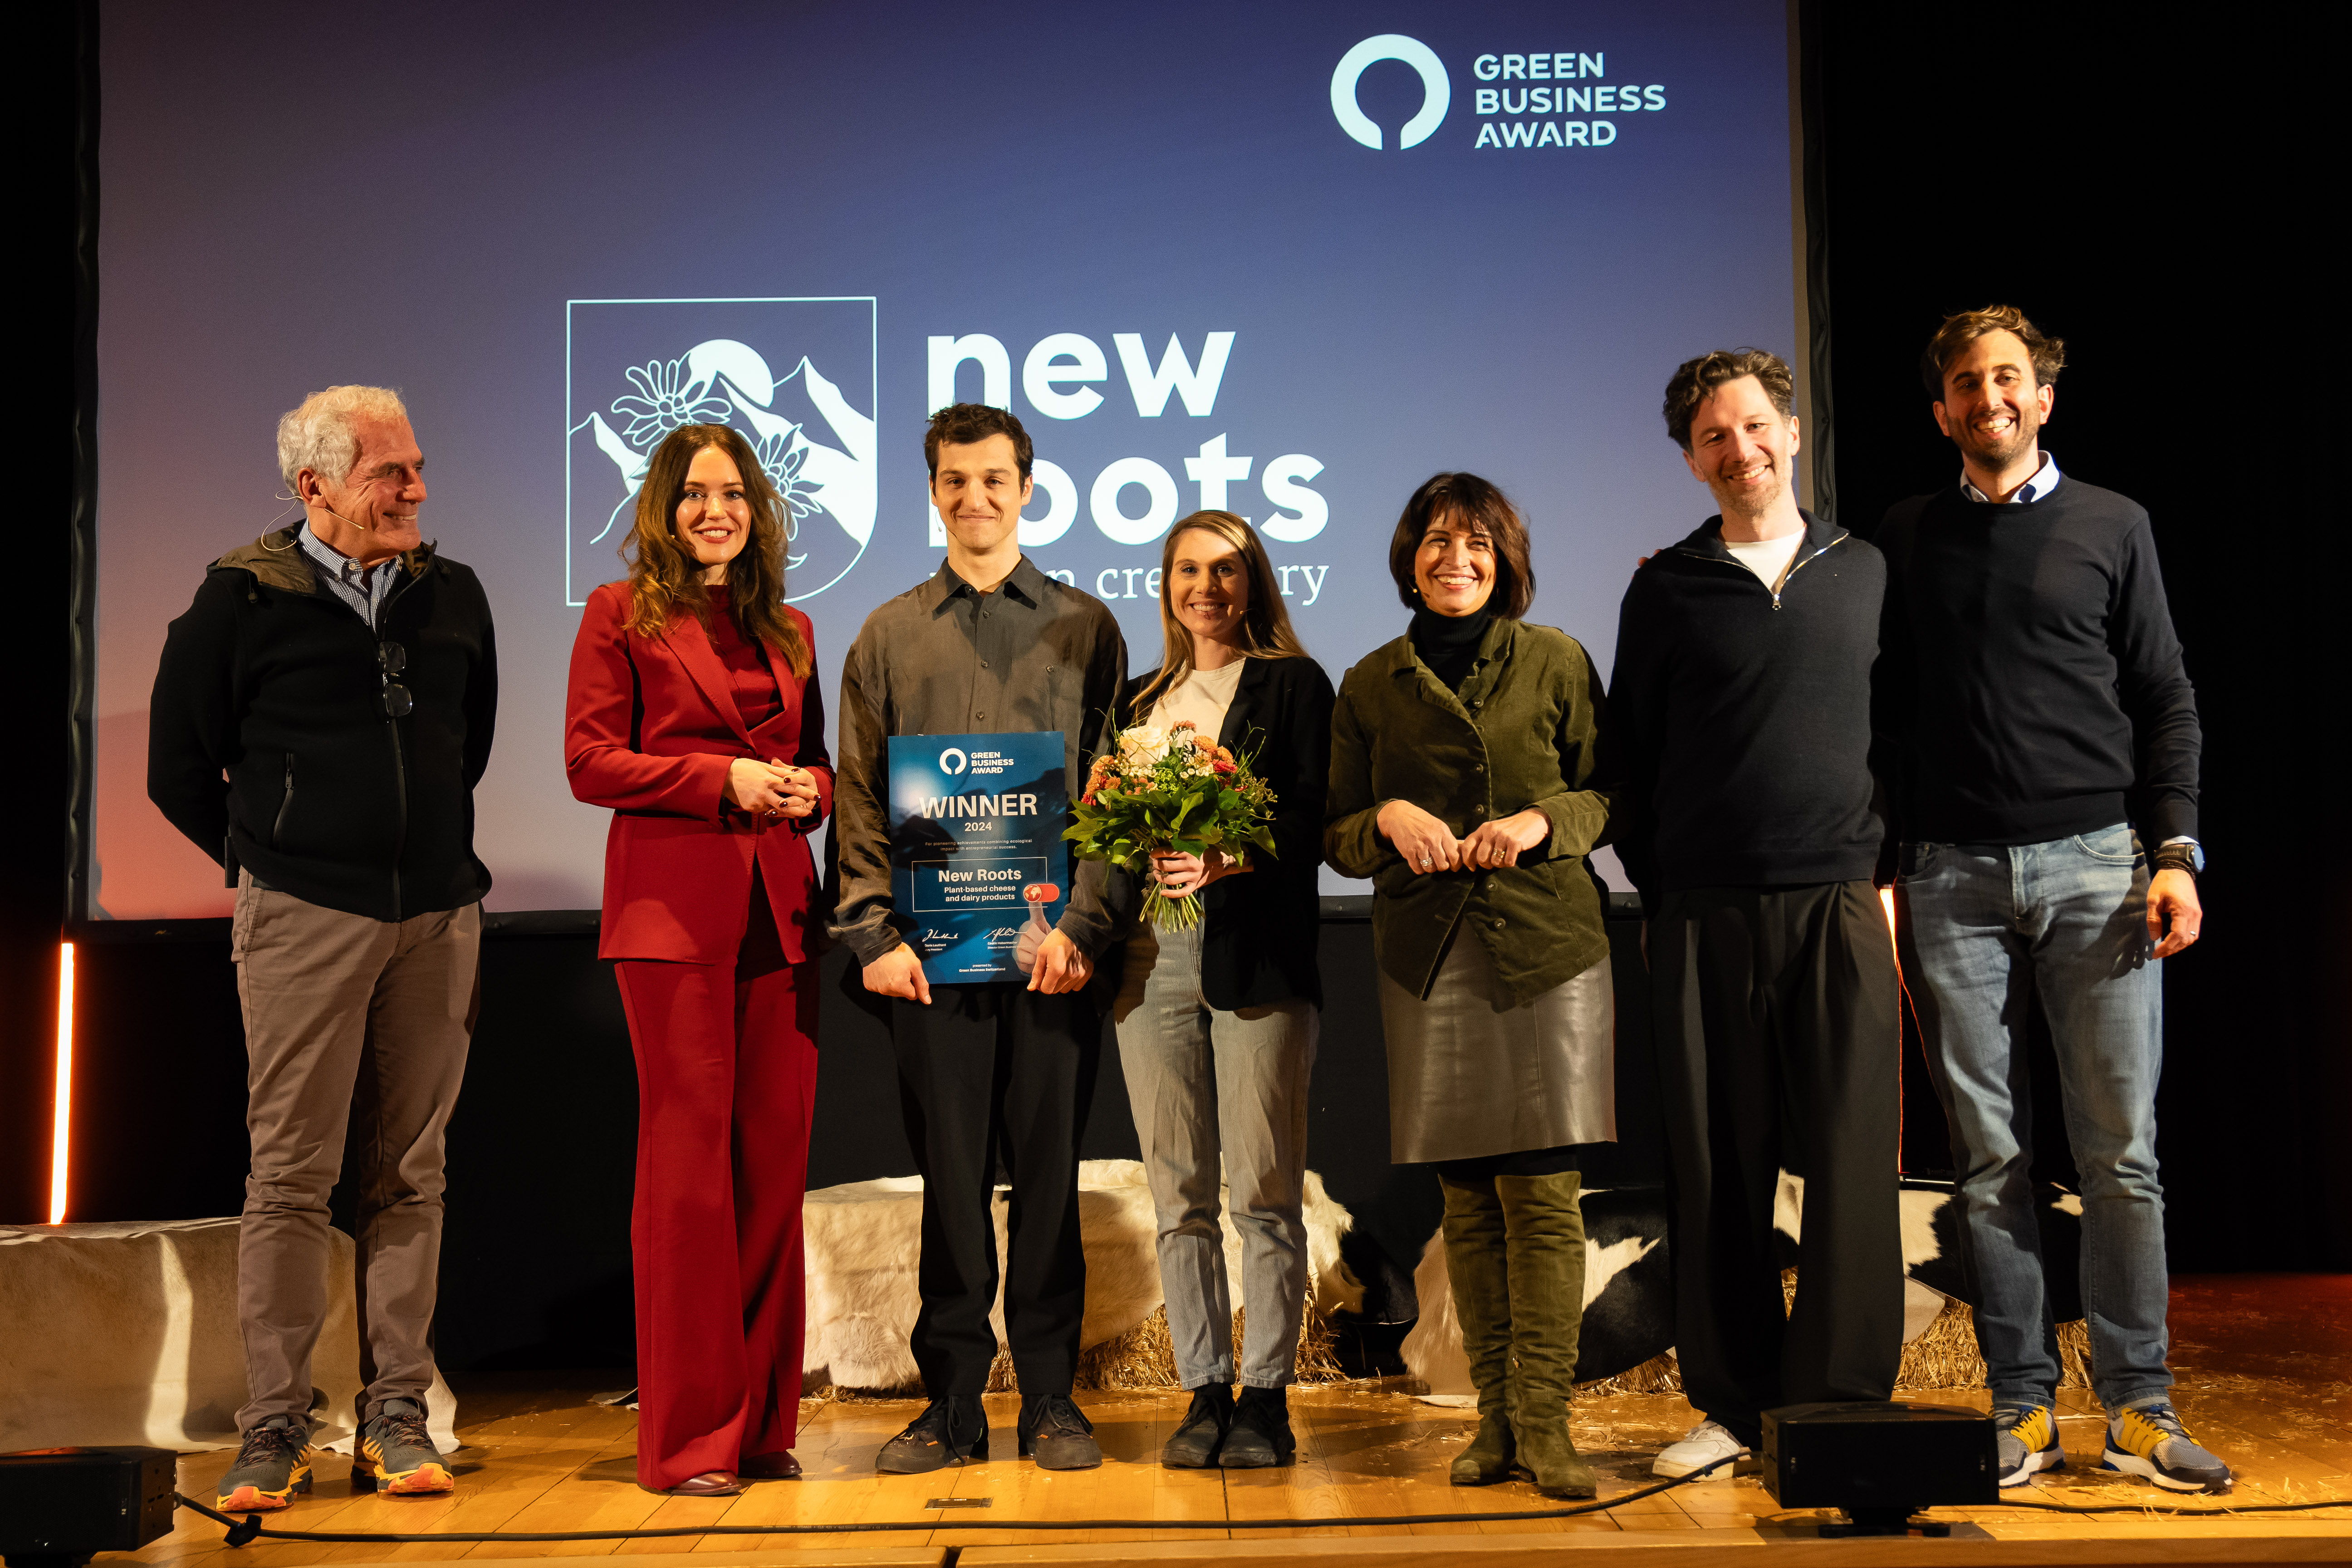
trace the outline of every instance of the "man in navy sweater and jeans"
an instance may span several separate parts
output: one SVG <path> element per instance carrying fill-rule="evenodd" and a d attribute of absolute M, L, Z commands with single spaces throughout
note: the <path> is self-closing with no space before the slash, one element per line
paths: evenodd
<path fill-rule="evenodd" d="M 1799 436 L 1790 367 L 1769 352 L 1747 349 L 1710 353 L 1680 366 L 1665 393 L 1667 429 L 1722 510 L 1686 538 L 1648 558 L 1625 595 L 1609 702 L 1625 763 L 1616 846 L 1644 901 L 1655 1051 L 1671 1157 L 1677 1347 L 1686 1394 L 1706 1419 L 1657 1458 L 1656 1473 L 1677 1477 L 1745 1454 L 1759 1441 L 1763 1411 L 1790 1403 L 1888 1398 L 1899 1366 L 1903 1319 L 1898 1171 L 1898 988 L 1892 942 L 1872 879 L 1885 836 L 1872 773 L 1872 683 L 1885 574 L 1877 550 L 1798 507 L 1792 488 Z M 1781 1171 L 1802 1178 L 1801 1274 L 1793 1312 L 1784 1312 L 1773 1231 Z"/>
<path fill-rule="evenodd" d="M 2161 980 L 2158 963 L 2198 941 L 2200 721 L 2165 596 L 2147 514 L 2128 499 L 2064 476 L 2038 445 L 2064 353 L 2015 309 L 2005 305 L 1949 317 L 1927 348 L 1921 368 L 1938 426 L 1960 450 L 1958 482 L 1893 508 L 1876 538 L 1888 563 L 1880 725 L 1899 739 L 1903 958 L 1951 1131 L 1978 1329 L 1999 1428 L 2003 1486 L 2065 1463 L 2052 1406 L 2060 1369 L 2032 1209 L 2023 1021 L 2036 994 L 2051 1025 L 2069 1138 L 2082 1183 L 2081 1276 L 2096 1394 L 2109 1415 L 2103 1463 L 2175 1490 L 2229 1491 L 2231 1471 L 2189 1436 L 2168 1403 L 2166 1256 L 2153 1107 L 2161 1065 Z"/>

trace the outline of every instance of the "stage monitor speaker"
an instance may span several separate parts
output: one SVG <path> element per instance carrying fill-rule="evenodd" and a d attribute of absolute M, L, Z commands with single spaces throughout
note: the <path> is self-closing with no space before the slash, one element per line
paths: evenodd
<path fill-rule="evenodd" d="M 1912 1522 L 1911 1516 L 1926 1507 L 1986 1505 L 1998 1502 L 1997 1438 L 1990 1415 L 1969 1408 L 1897 1402 L 1841 1402 L 1792 1405 L 1764 1413 L 1761 1459 L 1764 1483 L 1783 1509 L 1830 1507 L 1843 1510 L 1852 1523 L 1823 1525 L 1823 1535 L 1895 1534 L 1916 1528 L 1929 1534 L 1948 1534 L 1949 1526 Z"/>
<path fill-rule="evenodd" d="M 10 1568 L 76 1568 L 100 1551 L 134 1551 L 169 1533 L 173 1527 L 176 1456 L 169 1450 L 142 1447 L 39 1448 L 0 1455 L 0 1555 Z"/>

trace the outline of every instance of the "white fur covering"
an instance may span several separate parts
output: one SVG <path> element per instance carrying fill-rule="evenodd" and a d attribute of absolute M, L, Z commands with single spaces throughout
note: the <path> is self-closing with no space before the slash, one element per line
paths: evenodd
<path fill-rule="evenodd" d="M 908 1342 L 920 1306 L 918 1288 L 922 1180 L 900 1176 L 840 1185 L 809 1193 L 803 1210 L 808 1303 L 804 1378 L 809 1387 L 901 1388 L 920 1381 Z M 1080 1335 L 1081 1349 L 1090 1349 L 1137 1327 L 1162 1304 L 1153 1206 L 1139 1162 L 1087 1161 L 1080 1167 L 1080 1222 L 1087 1270 L 1087 1298 Z M 1360 1289 L 1339 1262 L 1339 1237 L 1351 1222 L 1348 1211 L 1328 1196 L 1318 1174 L 1309 1172 L 1306 1181 L 1310 1266 L 1323 1310 L 1359 1304 Z M 1000 1187 L 993 1208 L 1000 1268 L 998 1299 L 991 1317 L 1001 1344 L 1004 1336 L 1001 1279 L 1010 1194 Z M 1228 1218 L 1223 1226 L 1229 1282 L 1235 1302 L 1240 1303 L 1240 1239 Z"/>
<path fill-rule="evenodd" d="M 238 1218 L 226 1217 L 173 1222 L 0 1226 L 0 1451 L 58 1446 L 135 1445 L 188 1451 L 235 1446 L 234 1415 L 248 1395 L 236 1306 Z M 315 1441 L 340 1453 L 351 1450 L 361 1385 L 352 1237 L 330 1227 L 326 1318 L 312 1355 L 312 1379 L 325 1397 Z M 457 1449 L 454 1397 L 436 1372 L 427 1394 L 429 1432 L 445 1453 Z"/>

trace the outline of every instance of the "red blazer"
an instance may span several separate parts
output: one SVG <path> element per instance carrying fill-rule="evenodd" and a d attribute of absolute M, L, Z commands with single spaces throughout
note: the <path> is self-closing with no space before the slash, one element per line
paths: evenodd
<path fill-rule="evenodd" d="M 731 962 L 746 931 L 753 863 L 759 867 L 786 955 L 795 963 L 814 956 L 823 912 L 809 837 L 832 811 L 835 774 L 825 745 L 821 690 L 814 677 L 803 681 L 766 649 L 783 704 L 777 715 L 748 731 L 736 707 L 726 669 L 701 625 L 688 618 L 650 637 L 626 630 L 629 588 L 618 582 L 595 588 L 584 611 L 570 664 L 565 744 L 566 770 L 576 798 L 615 811 L 608 837 L 599 957 L 711 963 Z M 745 757 L 783 762 L 813 772 L 820 798 L 808 818 L 768 820 L 723 805 L 730 763 Z M 812 637 L 808 617 L 787 606 L 804 640 Z"/>

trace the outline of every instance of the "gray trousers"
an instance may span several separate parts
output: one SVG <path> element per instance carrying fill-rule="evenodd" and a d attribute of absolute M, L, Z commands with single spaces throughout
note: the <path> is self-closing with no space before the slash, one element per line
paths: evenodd
<path fill-rule="evenodd" d="M 1221 1167 L 1240 1242 L 1246 1322 L 1241 1383 L 1271 1389 L 1292 1384 L 1308 1276 L 1307 1237 L 1303 1214 L 1307 1096 L 1320 1020 L 1315 1006 L 1298 999 L 1232 1012 L 1212 1008 L 1200 991 L 1200 931 L 1146 927 L 1129 941 L 1122 990 L 1113 1010 L 1122 1067 L 1157 1216 L 1159 1264 L 1180 1381 L 1186 1389 L 1234 1381 L 1230 1298 L 1219 1199 Z"/>
<path fill-rule="evenodd" d="M 231 932 L 249 1057 L 247 1122 L 252 1153 L 240 1234 L 238 1302 L 248 1377 L 248 1400 L 236 1415 L 240 1431 L 279 1415 L 305 1416 L 311 1403 L 310 1357 L 327 1309 L 329 1197 L 342 1165 L 347 1134 L 355 1140 L 357 1288 L 365 1420 L 392 1397 L 423 1401 L 435 1372 L 428 1337 L 436 1300 L 443 1204 L 445 1130 L 460 1088 L 478 993 L 479 904 L 391 923 L 329 910 L 252 883 L 249 873 L 241 877 Z"/>

